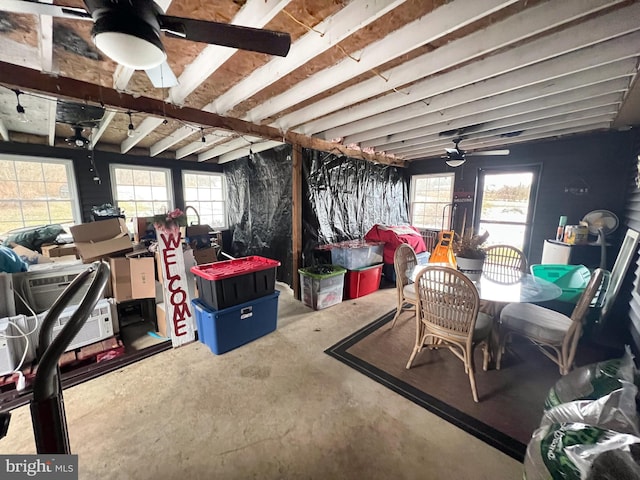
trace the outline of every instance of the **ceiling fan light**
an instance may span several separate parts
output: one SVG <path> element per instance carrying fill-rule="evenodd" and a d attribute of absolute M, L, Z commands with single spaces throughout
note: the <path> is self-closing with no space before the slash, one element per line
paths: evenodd
<path fill-rule="evenodd" d="M 140 70 L 150 69 L 159 65 L 166 60 L 166 55 L 161 45 L 159 46 L 143 38 L 125 33 L 117 32 L 103 32 L 95 35 L 94 40 L 96 47 L 113 60 L 122 65 L 133 69 Z"/>
<path fill-rule="evenodd" d="M 92 36 L 96 47 L 113 60 L 127 67 L 139 70 L 151 69 L 166 61 L 166 54 L 160 38 L 159 24 L 153 15 L 141 16 L 134 11 L 127 14 L 120 15 L 116 12 L 107 10 L 97 10 L 95 14 L 95 21 L 92 31 Z"/>
<path fill-rule="evenodd" d="M 465 163 L 465 159 L 447 159 L 445 162 L 448 166 L 453 167 L 457 167 L 462 165 Z"/>

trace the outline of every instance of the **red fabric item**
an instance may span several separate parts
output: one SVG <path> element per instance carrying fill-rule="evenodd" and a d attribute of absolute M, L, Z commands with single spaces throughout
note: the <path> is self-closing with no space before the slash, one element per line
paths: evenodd
<path fill-rule="evenodd" d="M 383 253 L 383 259 L 384 263 L 393 264 L 393 259 L 396 248 L 403 243 L 407 243 L 414 249 L 416 253 L 421 253 L 426 251 L 426 246 L 422 237 L 417 228 L 409 225 L 403 226 L 388 226 L 376 224 L 367 232 L 364 238 L 368 241 L 376 241 L 385 242 Z"/>

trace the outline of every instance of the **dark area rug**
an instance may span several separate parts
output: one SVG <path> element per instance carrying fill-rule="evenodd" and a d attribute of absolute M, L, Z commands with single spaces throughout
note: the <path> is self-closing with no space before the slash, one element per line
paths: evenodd
<path fill-rule="evenodd" d="M 415 342 L 415 317 L 409 313 L 403 314 L 392 330 L 390 322 L 395 314 L 393 310 L 326 350 L 328 354 L 512 457 L 522 462 L 531 434 L 539 425 L 547 392 L 560 377 L 558 367 L 528 342 L 523 340 L 514 342 L 503 357 L 501 371 L 491 366 L 487 372 L 482 370 L 482 351 L 477 349 L 475 357 L 479 404 L 473 401 L 470 385 L 462 362 L 447 349 L 433 350 L 424 349 L 417 357 L 411 369 L 405 368 Z M 617 356 L 610 351 L 585 345 L 580 347 L 575 365 L 582 365 Z"/>

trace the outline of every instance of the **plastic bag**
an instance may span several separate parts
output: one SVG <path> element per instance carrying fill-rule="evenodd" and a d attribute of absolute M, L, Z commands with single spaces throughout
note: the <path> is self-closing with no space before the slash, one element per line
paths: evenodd
<path fill-rule="evenodd" d="M 639 437 L 580 423 L 554 423 L 540 427 L 534 433 L 527 449 L 524 464 L 524 479 L 529 480 L 586 480 L 590 472 L 595 459 L 604 452 L 619 450 L 629 453 L 629 446 L 640 443 Z"/>
<path fill-rule="evenodd" d="M 613 391 L 622 388 L 621 380 L 633 383 L 636 372 L 632 354 L 628 346 L 625 346 L 625 353 L 621 358 L 604 361 L 577 368 L 561 378 L 551 389 L 545 402 L 545 411 L 558 405 L 576 400 L 594 400 L 607 395 Z"/>
<path fill-rule="evenodd" d="M 553 424 L 570 423 L 582 423 L 609 430 L 640 436 L 638 425 L 638 417 L 635 400 L 638 389 L 634 384 L 622 380 L 622 387 L 597 400 L 579 400 L 558 405 L 545 412 L 541 421 L 541 427 Z"/>

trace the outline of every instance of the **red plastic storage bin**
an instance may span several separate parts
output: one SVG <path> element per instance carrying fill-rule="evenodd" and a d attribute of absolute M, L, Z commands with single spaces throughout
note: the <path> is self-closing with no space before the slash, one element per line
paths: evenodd
<path fill-rule="evenodd" d="M 380 264 L 367 267 L 365 267 L 353 270 L 348 270 L 345 279 L 345 297 L 349 299 L 357 298 L 371 293 L 379 289 L 383 265 L 384 264 Z"/>
<path fill-rule="evenodd" d="M 195 266 L 190 269 L 195 275 L 199 297 L 209 308 L 216 310 L 223 309 L 271 294 L 275 291 L 276 268 L 281 265 L 279 261 L 257 256 L 251 256 L 236 259 Z"/>

